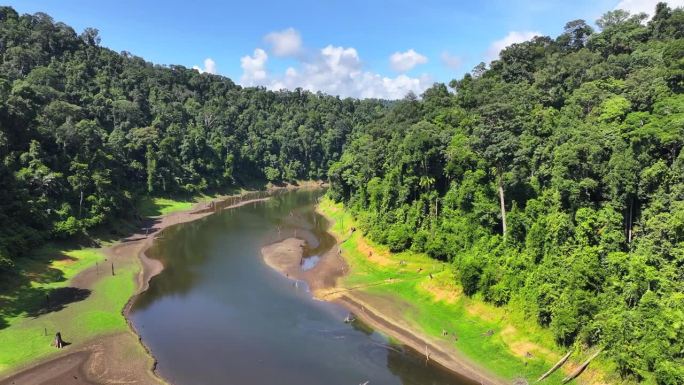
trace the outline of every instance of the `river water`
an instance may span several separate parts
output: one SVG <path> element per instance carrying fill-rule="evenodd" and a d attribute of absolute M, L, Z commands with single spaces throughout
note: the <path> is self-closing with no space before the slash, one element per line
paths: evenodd
<path fill-rule="evenodd" d="M 296 235 L 310 243 L 305 268 L 315 265 L 316 257 L 335 242 L 327 232 L 324 219 L 313 211 L 313 204 L 322 191 L 296 191 L 277 194 L 269 200 L 223 211 L 200 220 L 166 229 L 147 255 L 164 261 L 165 270 L 151 281 L 150 288 L 137 299 L 129 317 L 158 361 L 158 373 L 176 385 L 206 384 L 249 385 L 355 385 L 359 384 L 468 385 L 473 383 L 432 364 L 427 364 L 423 356 L 399 345 L 391 344 L 386 337 L 357 321 L 345 325 L 346 310 L 337 304 L 314 300 L 303 284 L 297 284 L 272 270 L 263 263 L 259 249 L 266 244 Z"/>

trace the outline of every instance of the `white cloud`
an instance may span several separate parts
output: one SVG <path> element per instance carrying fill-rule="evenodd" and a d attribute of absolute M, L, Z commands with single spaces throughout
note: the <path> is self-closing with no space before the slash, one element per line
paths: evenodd
<path fill-rule="evenodd" d="M 216 74 L 216 64 L 214 60 L 210 58 L 206 58 L 204 61 L 204 69 L 203 69 L 196 65 L 191 68 L 195 69 L 201 73 L 205 73 Z"/>
<path fill-rule="evenodd" d="M 266 52 L 260 48 L 256 48 L 252 56 L 247 55 L 241 58 L 241 67 L 243 70 L 243 75 L 241 79 L 241 83 L 246 86 L 266 85 L 267 81 L 266 63 L 268 56 Z"/>
<path fill-rule="evenodd" d="M 393 69 L 398 72 L 404 72 L 408 71 L 412 69 L 416 66 L 420 64 L 424 64 L 428 61 L 427 57 L 423 55 L 418 53 L 414 49 L 410 49 L 405 52 L 397 52 L 393 53 L 390 57 L 390 64 Z"/>
<path fill-rule="evenodd" d="M 441 59 L 443 64 L 447 67 L 455 70 L 460 68 L 462 64 L 463 61 L 461 57 L 454 55 L 450 54 L 448 51 L 444 51 L 441 55 Z"/>
<path fill-rule="evenodd" d="M 257 49 L 252 56 L 246 56 L 241 59 L 243 72 L 241 84 L 245 86 L 261 85 L 274 90 L 283 89 L 293 89 L 298 87 L 315 92 L 320 91 L 330 94 L 347 97 L 394 99 L 402 98 L 410 91 L 420 94 L 433 83 L 429 76 L 411 77 L 402 74 L 396 77 L 387 77 L 364 69 L 363 64 L 356 49 L 351 47 L 341 47 L 329 45 L 309 55 L 298 57 L 298 66 L 294 67 L 289 67 L 281 74 L 274 75 L 266 73 L 265 66 L 267 55 L 263 50 Z"/>
<path fill-rule="evenodd" d="M 622 9 L 628 11 L 632 14 L 646 13 L 650 16 L 652 16 L 655 10 L 657 3 L 662 1 L 666 3 L 673 8 L 680 7 L 684 7 L 684 0 L 671 0 L 667 1 L 663 0 L 622 0 L 616 5 L 615 9 Z"/>
<path fill-rule="evenodd" d="M 499 40 L 494 41 L 490 46 L 486 53 L 487 60 L 494 60 L 498 58 L 500 52 L 505 48 L 513 44 L 520 43 L 531 39 L 536 36 L 542 36 L 541 32 L 533 31 L 510 31 L 505 37 Z"/>
<path fill-rule="evenodd" d="M 302 41 L 300 33 L 293 28 L 289 28 L 284 30 L 267 34 L 264 39 L 267 43 L 271 45 L 272 53 L 276 56 L 292 56 L 296 55 L 301 51 Z"/>

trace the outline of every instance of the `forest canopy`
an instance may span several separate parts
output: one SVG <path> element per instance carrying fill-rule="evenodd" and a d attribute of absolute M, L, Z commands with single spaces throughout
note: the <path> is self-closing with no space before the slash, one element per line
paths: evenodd
<path fill-rule="evenodd" d="M 136 199 L 146 195 L 195 194 L 259 180 L 276 182 L 324 178 L 330 165 L 340 157 L 344 145 L 353 128 L 371 121 L 382 107 L 379 101 L 344 99 L 300 90 L 275 92 L 259 88 L 241 88 L 229 79 L 177 66 L 154 65 L 126 52 L 118 53 L 99 46 L 98 30 L 89 28 L 78 35 L 70 26 L 52 20 L 47 14 L 19 15 L 11 8 L 2 6 L 0 13 L 0 183 L 0 268 L 11 268 L 13 260 L 26 253 L 30 246 L 47 239 L 65 238 L 105 225 L 116 218 L 129 217 L 134 213 Z"/>
<path fill-rule="evenodd" d="M 659 4 L 652 19 L 613 10 L 597 21 L 599 32 L 580 19 L 568 23 L 557 38 L 541 37 L 505 48 L 498 59 L 449 84 L 454 93 L 440 83 L 425 92 L 420 100 L 409 97 L 385 111 L 382 117 L 354 129 L 340 160 L 329 169 L 332 198 L 345 202 L 360 222 L 366 235 L 396 252 L 409 249 L 454 263 L 457 281 L 465 293 L 496 305 L 523 308 L 526 316 L 551 330 L 559 345 L 602 346 L 622 378 L 666 385 L 684 384 L 684 152 L 684 11 Z"/>
<path fill-rule="evenodd" d="M 127 52 L 117 53 L 101 46 L 97 29 L 87 29 L 80 34 L 44 14 L 20 15 L 10 7 L 0 7 L 0 257 L 0 270 L 11 271 L 15 262 L 42 241 L 72 237 L 133 215 L 137 199 L 148 195 L 195 194 L 260 180 L 273 182 L 329 178 L 331 198 L 343 202 L 359 220 L 364 234 L 396 251 L 411 249 L 454 264 L 455 279 L 466 294 L 500 306 L 515 306 L 552 333 L 560 346 L 600 346 L 623 379 L 663 385 L 684 385 L 684 109 L 684 11 L 660 3 L 651 19 L 619 10 L 608 12 L 593 26 L 582 20 L 569 21 L 557 38 L 542 36 L 504 49 L 496 61 L 480 65 L 463 77 L 396 102 L 346 99 L 301 90 L 281 91 L 240 87 L 227 78 L 176 66 L 157 66 Z"/>

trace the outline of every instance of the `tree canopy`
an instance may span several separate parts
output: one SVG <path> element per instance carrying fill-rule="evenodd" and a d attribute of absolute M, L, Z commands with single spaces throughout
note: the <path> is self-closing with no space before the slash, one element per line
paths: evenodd
<path fill-rule="evenodd" d="M 133 213 L 137 198 L 144 195 L 191 194 L 244 184 L 254 180 L 277 181 L 324 178 L 331 163 L 338 159 L 354 126 L 370 121 L 382 106 L 378 101 L 345 99 L 302 91 L 269 91 L 259 88 L 241 88 L 227 78 L 199 72 L 179 66 L 157 66 L 125 52 L 117 53 L 99 46 L 100 39 L 96 29 L 88 28 L 79 35 L 70 26 L 55 22 L 46 14 L 19 15 L 11 8 L 3 6 L 0 11 L 0 182 L 2 186 L 0 207 L 0 267 L 7 268 L 32 245 L 44 239 L 69 237 Z"/>
<path fill-rule="evenodd" d="M 381 117 L 355 129 L 342 157 L 329 170 L 332 198 L 345 202 L 362 223 L 361 231 L 395 251 L 412 249 L 455 264 L 456 278 L 466 295 L 479 297 L 498 306 L 517 306 L 542 326 L 550 328 L 559 345 L 603 346 L 622 378 L 665 385 L 684 384 L 684 152 L 684 97 L 682 90 L 684 11 L 659 4 L 654 17 L 648 23 L 643 16 L 613 10 L 598 20 L 599 33 L 582 20 L 570 21 L 558 38 L 540 37 L 506 48 L 495 61 L 451 82 L 452 94 L 441 84 L 427 90 L 419 101 L 409 98 L 384 111 Z"/>
<path fill-rule="evenodd" d="M 10 7 L 0 7 L 0 257 L 0 270 L 8 270 L 38 242 L 75 236 L 133 214 L 136 200 L 147 195 L 195 193 L 258 181 L 329 178 L 331 197 L 344 203 L 360 221 L 364 234 L 396 251 L 411 249 L 452 263 L 463 292 L 500 306 L 519 306 L 529 318 L 550 329 L 559 345 L 601 346 L 623 379 L 661 385 L 684 385 L 684 61 L 684 11 L 660 3 L 651 19 L 612 10 L 597 21 L 598 31 L 582 20 L 569 21 L 558 38 L 540 37 L 508 47 L 489 65 L 482 64 L 463 77 L 396 102 L 344 99 L 301 90 L 281 91 L 240 87 L 227 78 L 176 66 L 156 66 L 126 52 L 117 53 L 101 46 L 97 29 L 88 28 L 80 34 L 44 14 L 19 15 Z"/>

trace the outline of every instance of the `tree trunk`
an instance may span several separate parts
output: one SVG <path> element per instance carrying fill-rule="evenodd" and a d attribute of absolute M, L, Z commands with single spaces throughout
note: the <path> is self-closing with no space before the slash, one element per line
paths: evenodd
<path fill-rule="evenodd" d="M 438 201 L 439 197 L 436 197 L 435 200 L 435 219 L 438 215 Z"/>
<path fill-rule="evenodd" d="M 79 220 L 81 217 L 82 208 L 83 196 L 83 190 L 80 191 L 79 209 Z"/>
<path fill-rule="evenodd" d="M 602 352 L 602 349 L 600 349 L 596 352 L 574 371 L 562 380 L 562 383 L 565 384 L 570 381 L 576 378 L 577 377 L 585 370 L 592 360 Z"/>
<path fill-rule="evenodd" d="M 503 177 L 499 170 L 498 181 L 498 188 L 500 204 L 501 213 L 502 221 L 502 230 L 504 238 L 506 237 L 507 231 L 506 215 L 505 204 L 505 200 L 503 184 Z"/>
<path fill-rule="evenodd" d="M 633 216 L 633 212 L 634 200 L 632 197 L 630 204 L 630 208 L 628 224 L 628 243 L 631 244 L 632 240 L 632 234 Z"/>

